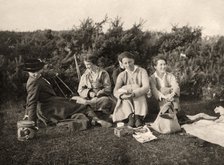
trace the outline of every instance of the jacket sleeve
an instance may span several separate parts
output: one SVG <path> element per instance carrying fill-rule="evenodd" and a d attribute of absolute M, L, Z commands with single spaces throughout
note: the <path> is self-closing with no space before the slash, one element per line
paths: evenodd
<path fill-rule="evenodd" d="M 141 76 L 142 86 L 139 88 L 133 90 L 133 92 L 135 95 L 135 97 L 137 97 L 141 96 L 145 94 L 149 91 L 150 88 L 149 83 L 149 78 L 147 73 L 145 69 L 144 69 L 140 72 L 143 72 L 140 74 L 142 74 Z"/>
<path fill-rule="evenodd" d="M 39 97 L 40 85 L 37 81 L 35 81 L 31 82 L 31 83 L 27 85 L 27 98 L 26 107 L 26 111 L 28 114 L 29 120 L 31 120 L 35 121 L 36 117 L 37 102 L 39 101 Z"/>
<path fill-rule="evenodd" d="M 78 90 L 79 95 L 84 98 L 87 98 L 90 91 L 89 87 L 88 89 L 86 83 L 85 75 L 82 75 L 79 83 Z"/>

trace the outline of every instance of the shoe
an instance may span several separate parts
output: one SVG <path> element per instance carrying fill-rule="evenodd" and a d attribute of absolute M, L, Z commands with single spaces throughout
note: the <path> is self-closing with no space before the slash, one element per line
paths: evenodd
<path fill-rule="evenodd" d="M 92 119 L 91 121 L 91 125 L 94 126 L 95 126 L 97 122 L 95 122 L 97 121 Z"/>
<path fill-rule="evenodd" d="M 139 115 L 136 115 L 135 118 L 135 126 L 138 127 L 142 126 L 143 124 Z"/>
<path fill-rule="evenodd" d="M 128 124 L 128 126 L 133 127 L 134 127 L 135 123 L 134 124 L 135 121 L 135 119 L 134 116 L 135 118 L 134 114 L 130 114 L 128 118 L 129 119 Z"/>
<path fill-rule="evenodd" d="M 106 121 L 102 120 L 98 120 L 97 123 L 98 123 L 103 127 L 108 128 L 112 126 L 112 124 Z"/>

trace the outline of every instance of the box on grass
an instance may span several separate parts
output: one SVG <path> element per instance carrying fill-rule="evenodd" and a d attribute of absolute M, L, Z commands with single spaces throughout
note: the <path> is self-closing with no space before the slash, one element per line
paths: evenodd
<path fill-rule="evenodd" d="M 114 134 L 119 137 L 127 136 L 128 135 L 132 135 L 134 131 L 132 131 L 134 130 L 126 126 L 121 126 L 123 127 L 118 127 L 114 128 Z"/>

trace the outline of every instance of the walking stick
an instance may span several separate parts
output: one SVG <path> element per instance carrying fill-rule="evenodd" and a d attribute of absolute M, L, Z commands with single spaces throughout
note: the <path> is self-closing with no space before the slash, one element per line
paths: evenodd
<path fill-rule="evenodd" d="M 53 79 L 55 83 L 60 91 L 64 96 L 66 99 L 67 97 L 63 91 L 60 87 L 56 80 L 54 79 Z"/>
<path fill-rule="evenodd" d="M 79 81 L 81 77 L 81 75 L 80 70 L 78 65 L 76 53 L 75 52 L 74 57 L 76 68 L 77 74 L 78 76 Z"/>
<path fill-rule="evenodd" d="M 67 84 L 65 84 L 65 83 L 59 76 L 58 78 L 58 74 L 56 74 L 56 78 L 70 91 L 73 96 L 74 94 L 74 92 L 69 88 Z"/>

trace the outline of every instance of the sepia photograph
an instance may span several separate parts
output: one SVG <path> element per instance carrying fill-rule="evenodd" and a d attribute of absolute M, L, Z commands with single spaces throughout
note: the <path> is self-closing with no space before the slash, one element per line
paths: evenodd
<path fill-rule="evenodd" d="M 177 165 L 220 165 L 224 164 L 224 24 L 224 0 L 218 0 L 70 0 L 0 0 L 0 133 L 0 165 L 7 165 Z"/>

